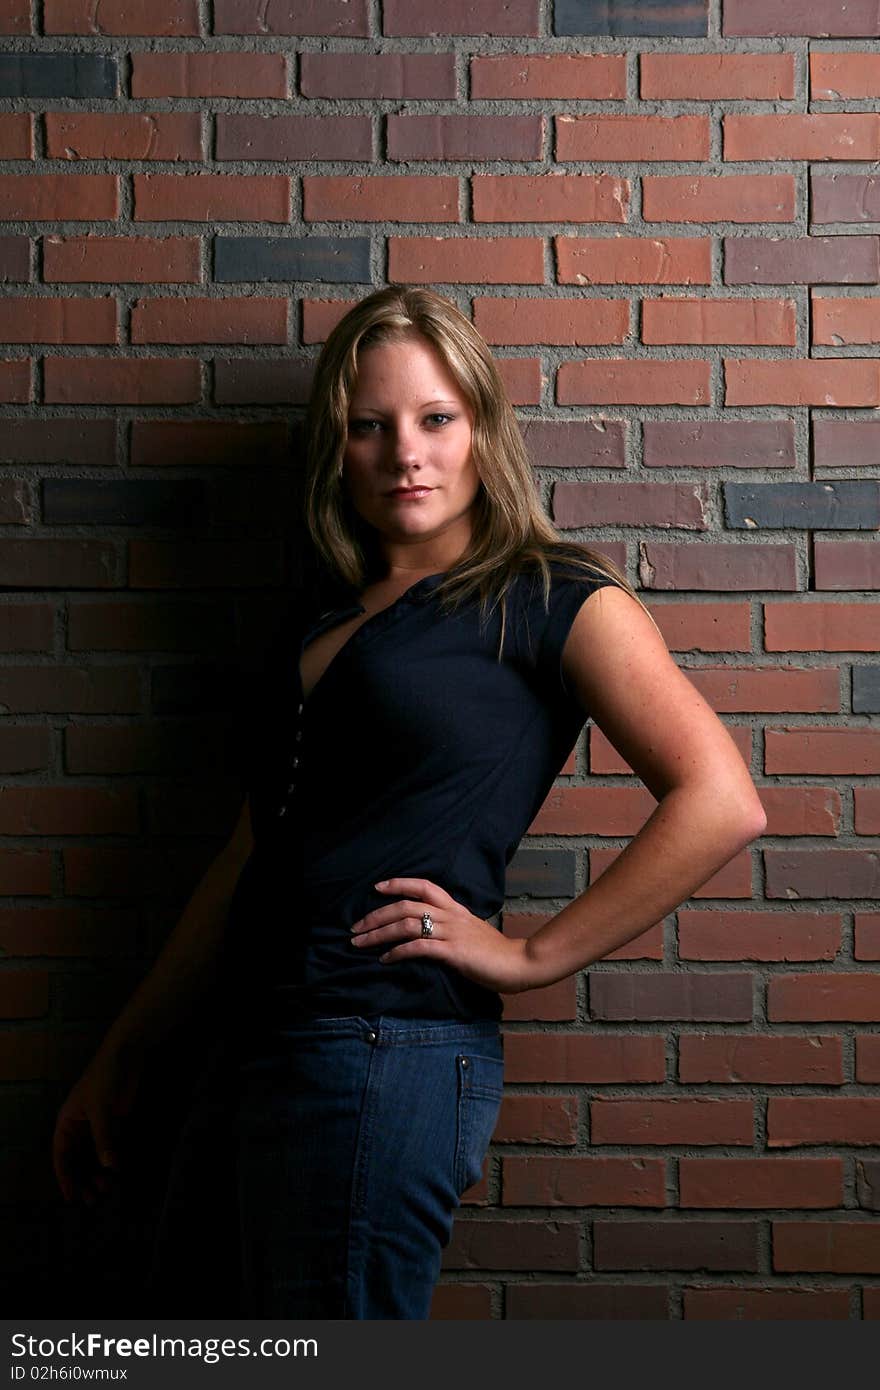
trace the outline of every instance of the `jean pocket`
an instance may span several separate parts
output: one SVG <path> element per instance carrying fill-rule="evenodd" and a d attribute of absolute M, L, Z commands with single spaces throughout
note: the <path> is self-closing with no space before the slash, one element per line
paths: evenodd
<path fill-rule="evenodd" d="M 497 1122 L 503 1091 L 503 1058 L 467 1052 L 456 1055 L 457 1089 L 457 1126 L 454 1162 L 454 1184 L 459 1197 L 481 1179 L 483 1163 Z"/>

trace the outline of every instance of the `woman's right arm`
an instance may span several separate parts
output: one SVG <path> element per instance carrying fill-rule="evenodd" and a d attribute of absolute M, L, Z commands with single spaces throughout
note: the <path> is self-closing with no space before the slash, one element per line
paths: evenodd
<path fill-rule="evenodd" d="M 218 962 L 231 899 L 253 844 L 248 802 L 246 798 L 233 834 L 203 876 L 152 967 L 108 1031 L 91 1062 L 72 1089 L 59 1113 L 53 1141 L 53 1159 L 56 1176 L 66 1201 L 81 1195 L 88 1204 L 107 1186 L 107 1170 L 116 1167 L 116 1122 L 131 1109 L 147 1056 L 187 1016 L 191 1006 L 212 981 Z"/>

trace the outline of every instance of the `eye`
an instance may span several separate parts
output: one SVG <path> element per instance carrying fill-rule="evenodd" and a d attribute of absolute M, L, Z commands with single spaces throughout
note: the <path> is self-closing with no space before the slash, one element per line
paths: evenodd
<path fill-rule="evenodd" d="M 452 415 L 438 412 L 439 413 L 433 413 L 427 417 L 429 421 L 442 423 L 441 425 L 452 421 L 456 418 Z"/>
<path fill-rule="evenodd" d="M 364 434 L 373 432 L 373 427 L 381 427 L 381 422 L 374 419 L 361 419 L 349 422 L 349 432 L 360 433 Z"/>

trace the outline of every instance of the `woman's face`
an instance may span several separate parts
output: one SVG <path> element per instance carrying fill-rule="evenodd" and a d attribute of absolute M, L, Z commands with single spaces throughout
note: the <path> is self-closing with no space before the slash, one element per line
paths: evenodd
<path fill-rule="evenodd" d="M 430 342 L 416 337 L 404 341 L 372 346 L 359 354 L 357 382 L 349 406 L 348 438 L 343 460 L 343 479 L 349 498 L 362 518 L 388 540 L 406 543 L 431 540 L 445 533 L 451 542 L 460 530 L 462 549 L 470 537 L 470 512 L 479 489 L 479 476 L 471 457 L 472 419 L 470 410 L 457 385 Z"/>

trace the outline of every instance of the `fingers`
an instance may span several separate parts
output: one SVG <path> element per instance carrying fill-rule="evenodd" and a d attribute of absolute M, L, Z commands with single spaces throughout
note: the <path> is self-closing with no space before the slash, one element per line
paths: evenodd
<path fill-rule="evenodd" d="M 396 918 L 392 921 L 376 926 L 369 926 L 369 917 L 352 927 L 352 945 L 359 948 L 384 945 L 390 942 L 420 938 L 422 934 L 422 921 L 420 913 L 418 916 L 409 915 Z"/>
<path fill-rule="evenodd" d="M 90 1116 L 84 1111 L 62 1112 L 56 1124 L 52 1147 L 53 1168 L 64 1202 L 71 1203 L 80 1198 L 89 1207 L 109 1191 L 115 1176 L 116 1158 L 105 1117 Z"/>
<path fill-rule="evenodd" d="M 432 881 L 425 878 L 403 877 L 396 877 L 378 882 L 373 886 L 380 892 L 403 894 L 416 899 L 425 904 L 437 907 L 448 906 L 454 901 L 448 892 Z"/>

